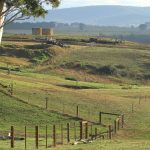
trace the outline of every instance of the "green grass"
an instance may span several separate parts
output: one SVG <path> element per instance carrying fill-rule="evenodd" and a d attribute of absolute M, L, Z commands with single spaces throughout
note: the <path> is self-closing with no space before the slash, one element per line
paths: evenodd
<path fill-rule="evenodd" d="M 1 123 L 0 128 L 1 132 L 3 130 L 9 129 L 11 125 L 14 125 L 17 129 L 21 129 L 26 125 L 32 127 L 36 126 L 34 125 L 44 126 L 50 124 L 64 122 L 64 123 L 69 122 L 74 120 L 70 118 L 63 116 L 60 114 L 49 111 L 46 111 L 46 110 L 26 103 L 20 102 L 1 93 L 0 94 L 0 98 L 1 96 L 0 103 L 0 111 L 1 109 L 0 117 L 1 115 L 0 119 Z"/>
<path fill-rule="evenodd" d="M 115 70 L 116 71 L 115 75 L 122 76 L 124 76 L 128 78 L 137 78 L 141 79 L 150 74 L 148 65 L 149 67 L 150 51 L 148 50 L 131 49 L 119 48 L 115 48 L 97 47 L 87 47 L 76 50 L 73 50 L 62 57 L 58 57 L 57 61 L 59 65 L 63 65 L 63 67 L 67 68 L 74 68 L 76 69 L 77 67 L 82 70 L 86 70 L 91 72 L 94 73 L 101 74 L 101 72 L 97 70 L 103 66 L 112 66 Z"/>
<path fill-rule="evenodd" d="M 142 50 L 119 48 L 93 47 L 75 47 L 77 46 L 65 49 L 63 55 L 57 55 L 53 58 L 54 62 L 48 65 L 44 65 L 29 66 L 26 61 L 28 61 L 18 57 L 17 60 L 12 57 L 7 56 L 8 58 L 4 60 L 4 56 L 0 56 L 0 67 L 7 67 L 8 59 L 10 63 L 15 61 L 19 62 L 26 62 L 27 68 L 24 66 L 21 67 L 21 72 L 11 71 L 10 75 L 7 74 L 7 70 L 0 70 L 0 83 L 7 86 L 13 83 L 14 87 L 14 94 L 12 95 L 22 100 L 20 101 L 0 93 L 0 133 L 5 132 L 6 135 L 10 130 L 10 126 L 14 124 L 18 136 L 23 136 L 24 126 L 28 126 L 28 131 L 32 136 L 28 138 L 28 146 L 30 149 L 34 149 L 34 125 L 40 125 L 40 133 L 43 137 L 40 141 L 40 149 L 44 150 L 45 140 L 44 138 L 45 134 L 45 125 L 48 125 L 49 129 L 49 136 L 52 135 L 52 125 L 57 123 L 57 128 L 59 128 L 59 124 L 64 124 L 65 127 L 67 122 L 73 123 L 78 121 L 74 118 L 64 115 L 65 113 L 76 117 L 76 106 L 79 105 L 79 116 L 89 120 L 99 122 L 99 112 L 101 111 L 119 113 L 125 113 L 125 128 L 116 134 L 111 141 L 107 140 L 101 141 L 97 140 L 90 144 L 85 145 L 83 144 L 74 146 L 70 145 L 58 146 L 54 149 L 66 150 L 64 149 L 80 150 L 78 149 L 87 150 L 100 150 L 98 149 L 107 150 L 118 150 L 122 149 L 133 150 L 138 150 L 142 149 L 146 150 L 150 149 L 150 118 L 149 120 L 150 111 L 149 107 L 150 101 L 150 92 L 149 81 L 145 81 L 146 84 L 139 83 L 129 77 L 126 79 L 122 77 L 112 76 L 99 76 L 95 74 L 90 75 L 87 69 L 85 73 L 85 67 L 89 65 L 97 68 L 103 65 L 124 66 L 127 73 L 134 74 L 149 74 L 149 70 L 146 66 L 149 62 L 150 54 L 149 50 Z M 114 123 L 114 118 L 106 115 L 103 118 L 103 122 L 108 125 Z M 9 141 L 0 141 L 0 148 L 9 149 L 10 145 Z M 16 142 L 16 149 L 23 149 L 24 145 L 24 141 L 20 142 Z M 62 64 L 69 64 L 69 63 L 73 64 L 73 68 L 62 68 Z M 65 80 L 68 76 L 74 77 L 78 81 Z M 45 110 L 45 99 L 48 98 L 48 110 Z M 74 65 L 80 64 L 81 73 L 78 69 L 74 69 Z M 4 88 L 0 87 L 4 92 L 8 93 L 8 88 Z M 98 127 L 100 131 L 105 131 L 106 129 L 99 126 Z M 123 81 L 118 84 L 114 79 Z M 132 103 L 134 106 L 134 111 L 132 114 Z M 49 137 L 49 145 L 53 140 Z M 11 67 L 17 67 L 16 62 Z M 25 43 L 28 48 L 32 45 Z M 141 104 L 139 104 L 139 99 L 141 96 Z M 73 136 L 73 130 L 71 130 L 71 136 Z M 103 79 L 101 83 L 100 77 Z M 59 129 L 57 133 L 61 133 Z M 85 81 L 85 75 L 87 79 Z"/>

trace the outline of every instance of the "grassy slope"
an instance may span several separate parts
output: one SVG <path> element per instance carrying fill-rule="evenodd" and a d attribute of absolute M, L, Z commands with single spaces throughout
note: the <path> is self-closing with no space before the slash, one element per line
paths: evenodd
<path fill-rule="evenodd" d="M 92 66 L 94 69 L 103 66 L 107 66 L 109 65 L 115 67 L 118 74 L 119 76 L 119 72 L 123 72 L 128 78 L 133 77 L 133 78 L 137 76 L 138 77 L 150 74 L 149 64 L 150 56 L 150 51 L 145 49 L 135 49 L 119 48 L 115 48 L 97 47 L 87 47 L 76 50 L 73 50 L 67 53 L 66 55 L 62 57 L 58 57 L 58 64 L 73 68 L 74 68 L 78 65 L 79 66 L 81 66 L 81 68 L 85 68 L 88 64 L 90 67 L 88 68 L 87 66 L 87 71 L 88 69 L 91 71 Z M 119 68 L 120 65 L 123 68 Z"/>
<path fill-rule="evenodd" d="M 126 117 L 126 125 L 125 129 L 120 132 L 116 138 L 116 140 L 110 142 L 106 141 L 101 144 L 98 141 L 86 146 L 83 145 L 77 146 L 79 148 L 88 149 L 99 149 L 99 147 L 106 149 L 116 149 L 124 146 L 125 149 L 138 149 L 134 143 L 138 143 L 142 147 L 144 142 L 146 148 L 149 144 L 148 140 L 150 139 L 149 134 L 150 129 L 149 127 L 150 123 L 148 118 L 150 113 L 149 108 L 149 98 L 145 103 L 145 99 L 143 98 L 140 106 L 138 103 L 138 97 L 142 95 L 149 95 L 150 89 L 147 87 L 138 87 L 138 89 L 125 90 L 118 88 L 111 89 L 91 90 L 80 90 L 78 91 L 74 90 L 70 90 L 63 88 L 59 88 L 55 89 L 55 82 L 59 82 L 57 77 L 49 76 L 45 75 L 45 81 L 53 82 L 53 84 L 45 86 L 46 84 L 42 83 L 39 85 L 30 82 L 32 80 L 30 79 L 40 81 L 41 76 L 43 77 L 44 75 L 36 74 L 36 79 L 30 76 L 34 74 L 28 74 L 29 77 L 22 75 L 21 77 L 17 75 L 11 75 L 11 80 L 14 79 L 13 81 L 16 83 L 14 92 L 15 96 L 19 97 L 26 100 L 31 91 L 29 87 L 32 87 L 32 92 L 36 92 L 35 96 L 31 95 L 31 99 L 29 99 L 29 103 L 38 105 L 43 107 L 43 103 L 41 103 L 40 99 L 45 97 L 42 91 L 50 89 L 46 92 L 50 94 L 49 100 L 53 102 L 53 106 L 49 106 L 50 109 L 56 109 L 60 111 L 62 110 L 62 105 L 58 105 L 62 100 L 65 104 L 65 111 L 70 113 L 74 113 L 72 103 L 79 103 L 88 108 L 89 104 L 91 110 L 97 112 L 97 113 L 92 116 L 93 119 L 96 119 L 97 115 L 99 110 L 107 111 L 112 112 L 124 112 Z M 52 117 L 51 119 L 46 117 L 47 113 L 42 112 L 42 113 L 39 117 L 40 110 L 35 109 L 34 113 L 34 107 L 29 106 L 25 104 L 21 104 L 17 102 L 9 103 L 11 102 L 6 103 L 2 100 L 2 109 L 9 107 L 8 112 L 6 111 L 3 112 L 3 120 L 4 124 L 0 124 L 2 129 L 7 123 L 8 128 L 12 122 L 16 124 L 15 118 L 11 118 L 10 110 L 13 112 L 15 117 L 17 115 L 18 121 L 17 119 L 17 125 L 24 125 L 25 123 L 33 125 L 42 121 L 42 125 L 45 120 L 46 123 L 57 122 L 57 115 Z M 65 146 L 64 149 L 76 149 L 76 147 L 72 146 Z M 134 103 L 134 107 L 135 111 L 132 115 L 131 110 L 131 104 Z M 31 120 L 27 116 L 28 112 L 32 112 L 32 116 Z M 18 117 L 18 112 L 22 111 L 23 109 L 25 113 Z M 20 87 L 20 83 L 24 84 L 23 88 Z M 59 94 L 61 91 L 61 96 L 56 95 L 57 91 Z M 86 112 L 83 112 L 79 115 L 82 115 L 87 114 Z M 26 78 L 26 82 L 20 81 L 20 77 L 24 81 Z M 60 115 L 60 119 L 58 116 L 58 121 L 63 119 Z M 13 111 L 17 106 L 18 110 Z M 37 114 L 38 114 L 38 119 L 35 119 Z M 22 122 L 23 118 L 26 122 Z M 4 83 L 8 82 L 6 79 Z M 7 101 L 10 99 L 6 97 Z M 108 122 L 111 120 L 104 120 Z M 2 77 L 1 75 L 1 79 L 5 79 Z M 84 110 L 87 110 L 84 106 Z M 21 95 L 20 93 L 16 91 L 20 91 Z M 53 101 L 55 97 L 55 102 Z M 6 115 L 9 114 L 9 117 Z M 20 111 L 20 107 L 22 108 Z M 30 121 L 34 121 L 31 123 Z M 111 142 L 111 146 L 109 145 Z"/>
<path fill-rule="evenodd" d="M 34 125 L 44 126 L 48 124 L 64 122 L 70 121 L 71 119 L 71 118 L 63 116 L 60 114 L 55 113 L 50 111 L 47 111 L 41 108 L 36 107 L 32 105 L 18 101 L 15 99 L 5 95 L 5 94 L 0 93 L 0 98 L 1 96 L 0 103 L 0 111 L 1 109 L 0 117 L 0 121 L 1 123 L 0 128 L 1 132 L 3 129 L 4 131 L 9 129 L 11 125 L 14 125 L 17 129 L 21 129 L 26 125 L 32 127 L 36 126 Z"/>
<path fill-rule="evenodd" d="M 2 97 L 0 101 L 1 105 L 0 106 L 2 111 L 0 120 L 4 123 L 0 125 L 0 129 L 4 128 L 4 126 L 6 130 L 12 124 L 18 125 L 18 129 L 27 124 L 31 126 L 43 122 L 50 124 L 53 122 L 58 122 L 64 118 L 63 116 L 55 113 L 44 111 L 42 109 L 32 106 L 35 105 L 42 108 L 46 107 L 45 106 L 45 97 L 49 97 L 49 110 L 52 109 L 62 113 L 63 112 L 75 115 L 75 109 L 77 104 L 79 104 L 80 111 L 80 115 L 86 118 L 93 120 L 98 120 L 98 114 L 100 110 L 104 111 L 115 112 L 121 112 L 125 113 L 126 118 L 126 124 L 125 129 L 120 132 L 116 137 L 115 140 L 102 142 L 98 141 L 92 144 L 86 145 L 70 146 L 58 147 L 58 149 L 94 149 L 92 150 L 107 149 L 105 150 L 128 149 L 137 150 L 142 148 L 145 149 L 150 149 L 149 145 L 150 133 L 149 135 L 150 127 L 150 121 L 148 118 L 150 114 L 149 105 L 149 101 L 148 97 L 146 102 L 143 97 L 140 106 L 139 103 L 139 96 L 148 96 L 150 91 L 149 86 L 134 86 L 130 89 L 124 89 L 125 85 L 109 84 L 89 82 L 80 82 L 68 81 L 64 79 L 65 75 L 61 76 L 57 76 L 51 73 L 48 75 L 46 74 L 30 73 L 24 69 L 24 72 L 14 72 L 10 75 L 7 75 L 7 71 L 0 71 L 0 82 L 6 85 L 10 84 L 12 81 L 14 84 L 14 95 L 29 103 L 30 104 L 25 104 L 9 98 L 1 94 Z M 102 63 L 121 63 L 136 70 L 140 71 L 141 67 L 140 63 L 143 64 L 143 60 L 147 62 L 147 56 L 149 56 L 149 51 L 137 50 L 136 55 L 134 50 L 125 51 L 125 49 L 120 50 L 115 48 L 115 50 L 106 48 L 94 48 L 91 52 L 91 48 L 85 48 L 81 50 L 74 50 L 70 52 L 56 58 L 56 62 L 60 65 L 64 61 L 68 62 L 72 61 L 75 62 L 79 60 L 84 63 L 89 63 L 93 65 L 98 65 Z M 83 85 L 95 87 L 97 89 L 85 89 L 81 90 L 69 89 L 58 85 L 65 85 L 63 84 L 75 85 L 79 86 Z M 107 62 L 104 58 L 108 58 L 106 51 L 111 55 L 111 59 Z M 131 114 L 131 106 L 133 102 L 135 112 Z M 111 122 L 111 118 L 104 118 L 105 122 L 109 123 Z M 101 58 L 96 61 L 93 58 L 98 56 Z M 28 112 L 30 112 L 32 117 L 30 119 L 28 116 Z M 13 115 L 9 112 L 13 112 L 14 117 L 11 116 Z M 133 58 L 136 58 L 136 61 L 133 61 Z M 127 61 L 128 59 L 129 63 L 123 63 Z M 123 56 L 129 57 L 125 59 Z M 7 98 L 7 101 L 2 100 Z M 52 118 L 48 117 L 52 115 Z M 26 122 L 22 122 L 23 119 Z M 83 108 L 83 111 L 80 109 Z M 59 61 L 57 61 L 59 57 Z M 4 65 L 6 65 L 4 61 Z"/>

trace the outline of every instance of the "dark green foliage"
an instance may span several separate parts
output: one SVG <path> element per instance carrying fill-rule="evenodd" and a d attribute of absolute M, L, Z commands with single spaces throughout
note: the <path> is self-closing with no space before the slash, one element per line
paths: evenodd
<path fill-rule="evenodd" d="M 146 73 L 142 74 L 137 74 L 136 78 L 140 80 L 150 80 L 150 73 Z"/>
<path fill-rule="evenodd" d="M 101 89 L 98 87 L 90 86 L 82 85 L 59 85 L 66 88 L 75 89 Z"/>
<path fill-rule="evenodd" d="M 18 71 L 22 71 L 21 70 L 19 67 L 13 68 L 2 67 L 1 65 L 0 69 L 3 70 Z"/>
<path fill-rule="evenodd" d="M 144 74 L 144 79 L 149 80 L 150 80 L 150 73 L 148 74 Z"/>
<path fill-rule="evenodd" d="M 102 75 L 116 75 L 117 74 L 117 70 L 114 66 L 108 65 L 100 67 L 97 69 L 97 71 L 98 73 Z"/>
<path fill-rule="evenodd" d="M 47 46 L 39 45 L 23 46 L 25 47 L 21 46 L 11 45 L 5 45 L 7 46 L 0 47 L 0 55 L 6 56 L 25 58 L 29 59 L 32 63 L 40 63 L 45 61 L 49 59 L 54 55 L 52 51 L 48 50 L 47 51 Z"/>
<path fill-rule="evenodd" d="M 1 1 L 0 2 L 0 17 L 5 16 L 5 22 L 4 20 L 0 26 L 0 28 L 1 28 L 10 23 L 15 21 L 16 20 L 22 20 L 29 19 L 31 16 L 36 17 L 43 17 L 49 12 L 45 9 L 45 5 L 51 5 L 53 7 L 58 7 L 60 3 L 60 0 L 3 0 Z M 3 13 L 3 9 L 5 9 L 5 10 Z"/>
<path fill-rule="evenodd" d="M 65 77 L 66 80 L 77 81 L 77 79 L 73 77 Z"/>
<path fill-rule="evenodd" d="M 44 16 L 47 12 L 44 8 L 43 4 L 46 3 L 46 4 L 50 4 L 54 7 L 59 7 L 57 6 L 61 3 L 60 2 L 59 0 L 43 0 L 45 1 L 39 0 L 31 0 L 33 1 L 29 0 L 8 0 L 10 1 L 5 0 L 8 8 L 14 7 L 19 9 L 19 10 L 22 14 L 24 16 L 33 16 L 35 17 Z"/>

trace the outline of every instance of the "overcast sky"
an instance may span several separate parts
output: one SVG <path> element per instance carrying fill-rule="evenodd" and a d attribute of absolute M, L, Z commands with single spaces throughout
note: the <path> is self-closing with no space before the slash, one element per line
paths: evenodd
<path fill-rule="evenodd" d="M 150 6 L 150 0 L 60 0 L 62 1 L 61 4 L 60 8 L 76 7 L 81 6 L 97 5 L 120 5 L 135 6 Z"/>

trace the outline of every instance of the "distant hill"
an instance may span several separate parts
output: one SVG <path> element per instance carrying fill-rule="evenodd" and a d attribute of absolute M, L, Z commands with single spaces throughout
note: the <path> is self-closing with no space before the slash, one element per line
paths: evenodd
<path fill-rule="evenodd" d="M 41 18 L 35 19 L 31 19 L 28 21 L 35 22 L 41 22 L 45 21 L 48 22 L 53 21 L 65 23 L 79 22 L 87 24 L 95 25 L 114 26 L 123 26 L 138 25 L 142 23 L 149 22 L 150 20 L 150 7 L 141 7 L 121 6 L 85 6 L 87 7 L 83 7 L 69 8 L 61 9 L 49 10 L 49 12 L 45 19 Z"/>

